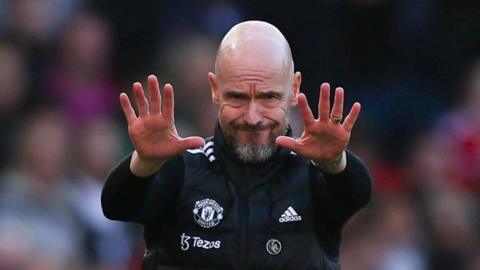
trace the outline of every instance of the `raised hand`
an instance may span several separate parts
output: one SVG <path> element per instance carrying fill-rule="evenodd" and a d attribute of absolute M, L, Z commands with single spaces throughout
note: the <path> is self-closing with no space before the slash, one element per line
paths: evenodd
<path fill-rule="evenodd" d="M 361 107 L 358 101 L 354 104 L 342 123 L 344 96 L 343 88 L 336 88 L 333 108 L 330 113 L 330 85 L 327 83 L 322 83 L 320 91 L 318 110 L 319 119 L 315 119 L 309 106 L 305 94 L 299 94 L 298 99 L 298 105 L 300 114 L 304 122 L 304 131 L 300 138 L 296 139 L 285 136 L 280 136 L 276 139 L 277 145 L 290 149 L 302 156 L 319 164 L 328 164 L 340 157 L 348 144 L 350 137 L 351 131 L 355 123 L 360 112 Z"/>
<path fill-rule="evenodd" d="M 130 167 L 133 173 L 140 176 L 146 176 L 150 175 L 160 168 L 164 161 L 171 157 L 179 154 L 187 149 L 200 147 L 206 142 L 200 137 L 194 137 L 182 138 L 178 136 L 174 121 L 174 97 L 172 85 L 168 84 L 164 85 L 164 99 L 162 105 L 162 97 L 160 93 L 159 84 L 155 75 L 148 76 L 148 87 L 150 94 L 150 103 L 147 99 L 141 83 L 137 82 L 133 84 L 133 88 L 134 96 L 138 110 L 138 117 L 134 110 L 128 97 L 125 93 L 120 93 L 120 103 L 128 124 L 128 132 L 135 150 L 131 160 Z"/>

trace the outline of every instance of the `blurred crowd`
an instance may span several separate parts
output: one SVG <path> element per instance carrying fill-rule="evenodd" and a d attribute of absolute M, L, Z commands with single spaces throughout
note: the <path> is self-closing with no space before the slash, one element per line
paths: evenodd
<path fill-rule="evenodd" d="M 237 22 L 249 19 L 266 20 L 278 26 L 290 41 L 297 69 L 303 72 L 304 90 L 315 105 L 320 83 L 327 80 L 335 86 L 345 86 L 348 103 L 358 99 L 363 105 L 363 110 L 352 137 L 350 148 L 365 160 L 373 175 L 375 193 L 372 202 L 346 225 L 341 255 L 344 270 L 480 270 L 480 55 L 478 1 L 412 0 L 263 1 L 257 4 L 252 1 L 170 1 L 0 0 L 0 252 L 0 269 L 138 269 L 144 250 L 141 227 L 105 219 L 100 206 L 100 195 L 104 179 L 109 169 L 132 149 L 118 102 L 119 92 L 126 91 L 129 95 L 132 81 L 144 81 L 148 74 L 156 74 L 162 82 L 172 82 L 175 93 L 177 128 L 181 136 L 192 135 L 211 136 L 215 124 L 216 109 L 212 104 L 206 75 L 213 67 L 217 46 L 224 33 Z M 296 134 L 301 133 L 301 123 L 294 113 L 291 123 Z"/>

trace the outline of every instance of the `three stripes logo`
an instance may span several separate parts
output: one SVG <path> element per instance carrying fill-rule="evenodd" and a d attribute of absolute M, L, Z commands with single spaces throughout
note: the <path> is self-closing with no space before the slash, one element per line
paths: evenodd
<path fill-rule="evenodd" d="M 208 142 L 202 147 L 195 149 L 187 149 L 187 152 L 194 154 L 198 154 L 200 153 L 204 155 L 208 158 L 210 162 L 212 162 L 216 159 L 214 155 L 214 146 L 213 148 L 214 143 L 215 142 L 211 141 L 209 142 Z"/>
<path fill-rule="evenodd" d="M 279 221 L 280 223 L 297 221 L 301 221 L 302 219 L 303 218 L 299 215 L 297 213 L 290 205 L 284 212 L 279 219 Z"/>

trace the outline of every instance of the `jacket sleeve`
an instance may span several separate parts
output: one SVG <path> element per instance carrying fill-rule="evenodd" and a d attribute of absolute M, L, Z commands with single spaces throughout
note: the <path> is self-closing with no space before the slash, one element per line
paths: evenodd
<path fill-rule="evenodd" d="M 313 196 L 316 200 L 315 203 L 317 207 L 324 219 L 328 219 L 328 222 L 335 227 L 341 227 L 359 210 L 363 207 L 370 201 L 372 190 L 370 174 L 365 164 L 356 156 L 347 150 L 347 165 L 344 171 L 338 174 L 329 174 L 321 171 L 316 167 L 312 165 L 313 169 L 317 171 L 316 174 L 320 174 L 313 188 L 314 192 Z"/>
<path fill-rule="evenodd" d="M 360 159 L 350 152 L 347 151 L 347 165 L 344 171 L 338 174 L 330 174 L 323 172 L 318 168 L 312 164 L 311 167 L 311 174 L 314 178 L 312 185 L 312 194 L 315 211 L 315 218 L 317 232 L 324 246 L 326 253 L 332 258 L 338 259 L 339 253 L 341 234 L 342 229 L 345 224 L 354 214 L 368 203 L 371 197 L 372 190 L 371 183 L 371 176 L 366 166 Z"/>
<path fill-rule="evenodd" d="M 181 156 L 173 158 L 167 161 L 158 172 L 151 176 L 147 177 L 140 177 L 136 176 L 131 172 L 129 167 L 131 154 L 112 169 L 112 170 L 107 176 L 102 192 L 101 201 L 103 212 L 106 217 L 113 220 L 140 222 L 144 224 L 154 220 L 161 216 L 168 209 L 172 206 L 183 183 L 183 161 Z"/>

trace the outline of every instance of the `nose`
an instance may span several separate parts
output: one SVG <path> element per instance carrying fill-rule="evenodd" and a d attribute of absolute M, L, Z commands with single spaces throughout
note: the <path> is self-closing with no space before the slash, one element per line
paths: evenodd
<path fill-rule="evenodd" d="M 263 120 L 263 118 L 259 110 L 260 109 L 257 103 L 255 102 L 250 102 L 244 115 L 244 120 L 247 125 L 252 126 L 256 126 L 261 124 Z"/>

